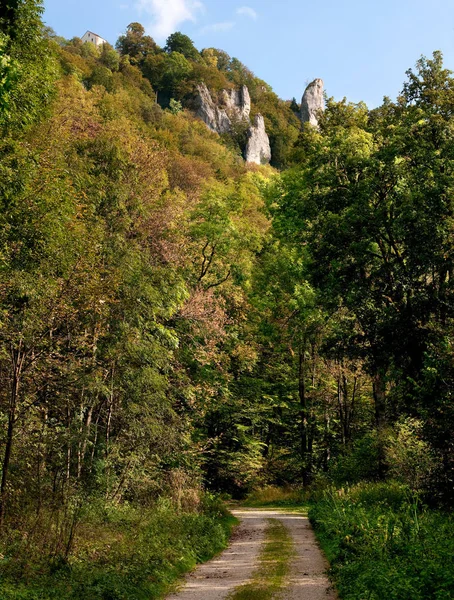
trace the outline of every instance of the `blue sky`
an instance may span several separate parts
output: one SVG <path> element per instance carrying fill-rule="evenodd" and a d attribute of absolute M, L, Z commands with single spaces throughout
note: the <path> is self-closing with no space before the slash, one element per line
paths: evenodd
<path fill-rule="evenodd" d="M 166 37 L 174 31 L 181 31 L 191 37 L 197 48 L 212 47 L 220 48 L 238 58 L 259 77 L 269 83 L 280 97 L 290 100 L 294 95 L 299 101 L 307 83 L 317 77 L 323 78 L 328 95 L 340 99 L 344 97 L 353 102 L 364 101 L 371 107 L 379 105 L 386 94 L 394 99 L 402 88 L 406 72 L 422 54 L 429 56 L 435 50 L 442 50 L 447 68 L 454 69 L 454 0 L 326 0 L 322 2 L 313 0 L 49 0 L 44 0 L 45 8 L 44 21 L 64 37 L 82 36 L 88 28 L 113 44 L 129 23 L 135 21 L 141 22 L 160 45 L 164 45 Z"/>

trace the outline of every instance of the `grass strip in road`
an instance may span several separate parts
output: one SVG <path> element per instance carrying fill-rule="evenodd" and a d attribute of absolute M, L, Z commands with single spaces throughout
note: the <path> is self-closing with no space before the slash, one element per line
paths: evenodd
<path fill-rule="evenodd" d="M 269 518 L 265 533 L 265 543 L 259 557 L 259 565 L 257 569 L 253 574 L 252 579 L 247 583 L 238 587 L 228 596 L 228 600 L 270 600 L 278 596 L 285 584 L 290 567 L 290 562 L 295 553 L 292 539 L 286 527 L 277 519 Z"/>

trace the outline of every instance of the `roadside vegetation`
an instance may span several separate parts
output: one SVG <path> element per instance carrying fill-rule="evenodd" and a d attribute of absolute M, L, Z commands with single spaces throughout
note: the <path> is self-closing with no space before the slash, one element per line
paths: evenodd
<path fill-rule="evenodd" d="M 331 574 L 342 600 L 381 600 L 385 598 L 392 600 L 448 600 L 454 597 L 454 524 L 452 514 L 429 509 L 406 485 L 391 483 L 363 483 L 344 489 L 333 488 L 324 492 L 321 498 L 310 507 L 309 516 L 321 545 L 331 564 Z"/>
<path fill-rule="evenodd" d="M 274 507 L 299 507 L 307 501 L 308 497 L 308 491 L 304 491 L 301 487 L 293 488 L 288 486 L 286 487 L 280 487 L 269 485 L 264 487 L 253 490 L 245 499 L 242 503 L 244 506 L 257 507 L 265 507 L 269 506 Z"/>
<path fill-rule="evenodd" d="M 187 512 L 177 511 L 170 501 L 162 500 L 152 507 L 145 509 L 124 505 L 120 507 L 106 506 L 104 502 L 92 503 L 88 506 L 79 508 L 73 516 L 72 531 L 49 531 L 56 517 L 50 514 L 39 523 L 35 523 L 26 539 L 13 535 L 3 547 L 4 554 L 0 559 L 1 600 L 48 600 L 92 600 L 96 598 L 114 600 L 151 600 L 163 597 L 180 575 L 194 568 L 196 564 L 207 560 L 225 548 L 235 519 L 229 515 L 221 503 L 206 496 L 205 505 Z M 76 541 L 71 548 L 71 553 L 65 556 L 65 547 L 71 534 L 76 535 Z"/>
<path fill-rule="evenodd" d="M 452 512 L 429 508 L 420 494 L 401 482 L 391 480 L 380 482 L 363 481 L 354 485 L 335 485 L 332 478 L 324 477 L 304 493 L 300 490 L 281 489 L 268 486 L 251 493 L 244 502 L 245 506 L 276 508 L 308 514 L 320 545 L 330 563 L 329 574 L 341 600 L 381 600 L 386 597 L 395 600 L 446 600 L 454 598 L 454 528 Z"/>

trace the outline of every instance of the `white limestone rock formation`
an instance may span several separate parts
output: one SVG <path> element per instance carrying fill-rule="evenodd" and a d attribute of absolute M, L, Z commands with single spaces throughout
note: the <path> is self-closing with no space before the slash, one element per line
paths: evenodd
<path fill-rule="evenodd" d="M 196 115 L 201 118 L 211 130 L 220 134 L 230 132 L 232 127 L 232 120 L 238 121 L 239 120 L 249 121 L 249 117 L 251 105 L 250 96 L 247 86 L 243 86 L 238 90 L 222 90 L 220 94 L 220 100 L 219 105 L 214 102 L 206 85 L 203 83 L 197 86 L 196 105 Z"/>
<path fill-rule="evenodd" d="M 250 115 L 251 103 L 249 91 L 246 85 L 244 85 L 238 90 L 233 89 L 227 90 L 222 90 L 221 95 L 221 102 L 225 107 L 226 112 L 232 116 L 234 116 L 238 119 L 248 121 Z"/>
<path fill-rule="evenodd" d="M 244 154 L 246 161 L 257 164 L 268 164 L 271 158 L 271 150 L 268 136 L 265 129 L 265 123 L 262 115 L 257 115 L 252 126 L 250 122 L 251 101 L 247 86 L 243 85 L 239 90 L 231 89 L 221 91 L 216 101 L 214 101 L 206 85 L 203 83 L 197 86 L 197 92 L 195 100 L 196 115 L 203 120 L 212 131 L 219 134 L 230 133 L 235 123 L 242 122 L 250 125 L 247 133 L 248 139 Z"/>
<path fill-rule="evenodd" d="M 197 86 L 196 107 L 196 113 L 199 118 L 201 118 L 212 131 L 219 132 L 219 112 L 218 107 L 214 104 L 209 91 L 206 85 L 203 83 Z"/>
<path fill-rule="evenodd" d="M 225 133 L 229 133 L 231 130 L 231 120 L 229 116 L 225 110 L 216 107 L 217 121 L 217 126 L 215 130 L 220 134 Z"/>
<path fill-rule="evenodd" d="M 266 132 L 264 119 L 262 115 L 258 114 L 254 119 L 254 123 L 248 130 L 248 139 L 245 151 L 245 158 L 246 162 L 258 164 L 266 164 L 270 162 L 271 158 L 271 150 L 268 136 Z"/>
<path fill-rule="evenodd" d="M 324 87 L 323 80 L 317 78 L 308 85 L 303 95 L 301 103 L 300 116 L 302 123 L 308 122 L 313 126 L 318 127 L 318 117 L 319 111 L 324 111 L 324 99 L 323 95 Z"/>

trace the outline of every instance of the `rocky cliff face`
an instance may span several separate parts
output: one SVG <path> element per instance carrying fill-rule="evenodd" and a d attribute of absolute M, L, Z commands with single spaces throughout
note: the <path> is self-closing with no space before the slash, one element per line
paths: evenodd
<path fill-rule="evenodd" d="M 268 135 L 266 134 L 264 118 L 259 114 L 254 118 L 254 123 L 248 130 L 248 139 L 245 151 L 245 161 L 257 164 L 268 164 L 271 158 L 271 150 Z"/>
<path fill-rule="evenodd" d="M 323 95 L 324 85 L 322 79 L 316 79 L 307 86 L 302 98 L 300 116 L 302 123 L 307 122 L 316 127 L 318 126 L 318 113 L 320 110 L 324 111 L 324 99 Z"/>
<path fill-rule="evenodd" d="M 218 133 L 226 133 L 230 130 L 231 122 L 225 111 L 216 106 L 212 99 L 209 91 L 205 84 L 200 84 L 197 88 L 197 93 L 195 101 L 196 105 L 196 115 L 202 119 L 211 130 Z"/>
<path fill-rule="evenodd" d="M 227 113 L 241 120 L 249 120 L 251 105 L 250 95 L 247 86 L 243 85 L 239 90 L 232 89 L 228 90 L 222 90 L 221 95 L 221 104 L 223 104 Z"/>
<path fill-rule="evenodd" d="M 244 85 L 238 90 L 230 89 L 221 91 L 218 103 L 214 102 L 208 89 L 204 83 L 197 86 L 197 92 L 195 101 L 196 115 L 203 120 L 212 131 L 222 134 L 231 132 L 233 123 L 238 120 L 248 122 L 250 117 L 251 103 L 248 87 Z M 246 161 L 258 164 L 267 164 L 271 158 L 271 153 L 268 135 L 266 133 L 264 120 L 261 115 L 257 115 L 253 123 L 248 130 L 248 141 L 244 152 Z"/>
<path fill-rule="evenodd" d="M 196 105 L 196 113 L 207 125 L 211 130 L 220 134 L 230 132 L 232 125 L 232 120 L 236 119 L 248 121 L 251 107 L 249 92 L 247 87 L 243 86 L 238 90 L 222 90 L 220 94 L 220 99 L 219 104 L 214 102 L 208 89 L 204 83 L 197 86 Z"/>

